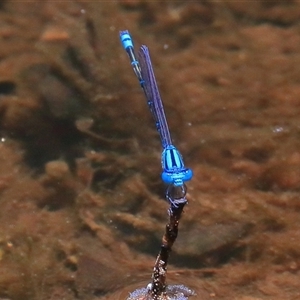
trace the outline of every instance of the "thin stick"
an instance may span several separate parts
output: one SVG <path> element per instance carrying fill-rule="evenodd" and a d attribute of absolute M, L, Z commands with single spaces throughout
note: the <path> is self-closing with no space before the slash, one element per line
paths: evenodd
<path fill-rule="evenodd" d="M 166 292 L 166 278 L 167 266 L 170 253 L 173 245 L 177 237 L 178 233 L 179 220 L 180 220 L 184 207 L 188 203 L 185 197 L 186 193 L 186 187 L 184 186 L 179 187 L 172 185 L 167 189 L 167 198 L 170 202 L 169 215 L 169 221 L 166 227 L 165 233 L 162 238 L 161 248 L 156 260 L 152 276 L 152 283 L 150 292 L 153 300 L 158 300 L 163 299 Z"/>

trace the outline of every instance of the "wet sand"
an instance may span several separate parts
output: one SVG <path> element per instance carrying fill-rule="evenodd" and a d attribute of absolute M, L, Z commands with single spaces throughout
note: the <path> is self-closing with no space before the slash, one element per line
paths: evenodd
<path fill-rule="evenodd" d="M 137 47 L 144 43 L 149 47 L 173 140 L 183 155 L 186 165 L 194 170 L 194 178 L 188 184 L 188 204 L 181 221 L 179 234 L 170 259 L 168 277 L 170 284 L 183 284 L 198 292 L 192 299 L 262 300 L 267 299 L 300 299 L 300 247 L 299 197 L 300 183 L 300 103 L 299 96 L 300 68 L 300 4 L 296 1 L 215 1 L 128 1 L 115 2 L 69 1 L 65 2 L 37 1 L 26 3 L 4 0 L 0 6 L 0 115 L 0 299 L 19 300 L 126 299 L 129 292 L 146 285 L 149 281 L 167 219 L 168 204 L 164 200 L 165 188 L 160 179 L 160 142 L 142 92 L 132 71 L 127 57 L 119 42 L 119 30 L 129 29 Z"/>

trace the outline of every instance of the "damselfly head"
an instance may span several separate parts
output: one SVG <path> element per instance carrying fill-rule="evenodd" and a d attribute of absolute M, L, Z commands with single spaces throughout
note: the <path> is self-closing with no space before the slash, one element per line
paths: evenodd
<path fill-rule="evenodd" d="M 185 181 L 190 181 L 193 175 L 193 174 L 191 169 L 185 167 L 182 157 L 180 153 L 177 148 L 173 145 L 170 145 L 166 147 L 162 153 L 162 157 L 161 160 L 163 171 L 161 176 L 163 181 L 168 184 L 174 184 L 175 186 L 179 186 L 183 185 Z"/>

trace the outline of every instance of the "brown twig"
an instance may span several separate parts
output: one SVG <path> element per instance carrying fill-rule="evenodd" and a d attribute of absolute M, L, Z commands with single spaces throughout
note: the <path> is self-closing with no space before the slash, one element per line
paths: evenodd
<path fill-rule="evenodd" d="M 167 266 L 170 253 L 173 245 L 177 237 L 178 233 L 178 229 L 179 221 L 181 217 L 184 207 L 187 203 L 186 197 L 186 192 L 187 190 L 185 185 L 177 187 L 178 186 L 170 185 L 167 191 L 167 198 L 170 202 L 169 215 L 169 221 L 166 226 L 166 230 L 163 236 L 162 241 L 161 248 L 156 260 L 152 276 L 152 281 L 150 293 L 153 300 L 157 300 L 164 299 L 166 295 L 166 278 Z"/>

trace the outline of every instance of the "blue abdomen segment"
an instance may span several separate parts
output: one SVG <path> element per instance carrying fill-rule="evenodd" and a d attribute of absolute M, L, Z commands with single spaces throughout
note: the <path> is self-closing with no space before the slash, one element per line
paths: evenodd
<path fill-rule="evenodd" d="M 193 175 L 192 170 L 188 168 L 185 168 L 184 163 L 182 157 L 180 153 L 175 146 L 171 145 L 168 145 L 164 150 L 162 153 L 162 165 L 163 171 L 161 175 L 162 180 L 167 184 L 173 184 L 176 186 L 181 186 L 183 185 L 185 181 L 190 181 Z"/>
<path fill-rule="evenodd" d="M 123 46 L 126 51 L 129 47 L 133 48 L 133 43 L 130 35 L 128 31 L 126 29 L 125 31 L 121 31 L 120 34 L 120 39 Z"/>

